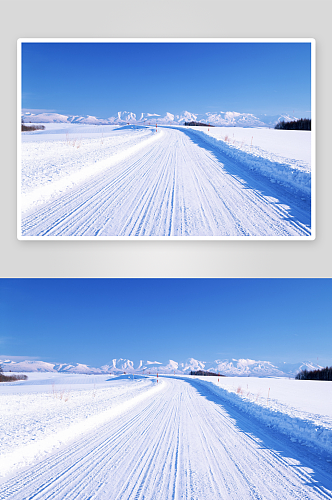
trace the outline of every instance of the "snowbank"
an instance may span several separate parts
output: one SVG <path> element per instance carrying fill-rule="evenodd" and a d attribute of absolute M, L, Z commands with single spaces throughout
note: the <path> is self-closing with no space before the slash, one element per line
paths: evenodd
<path fill-rule="evenodd" d="M 136 153 L 143 147 L 159 138 L 161 134 L 156 134 L 154 128 L 138 127 L 126 127 L 116 128 L 112 126 L 94 126 L 59 124 L 46 124 L 46 130 L 23 134 L 20 155 L 21 196 L 20 200 L 21 212 L 24 213 L 34 207 L 42 204 L 72 188 L 89 178 L 116 164 L 120 161 Z"/>
<path fill-rule="evenodd" d="M 292 379 L 279 378 L 269 378 L 263 379 L 250 377 L 246 379 L 238 377 L 220 378 L 218 384 L 218 377 L 197 377 L 201 380 L 197 383 L 203 384 L 213 392 L 241 410 L 256 418 L 269 427 L 274 428 L 286 435 L 293 441 L 309 447 L 317 447 L 331 454 L 332 450 L 332 414 L 331 383 L 323 381 L 300 381 Z"/>
<path fill-rule="evenodd" d="M 17 469 L 30 464 L 63 445 L 67 444 L 126 411 L 162 388 L 166 381 L 162 381 L 157 385 L 156 380 L 131 375 L 116 377 L 67 374 L 33 373 L 26 382 L 0 383 L 1 404 L 0 409 L 0 439 L 1 443 L 0 460 L 0 478 L 12 473 Z"/>
<path fill-rule="evenodd" d="M 240 163 L 246 168 L 256 171 L 269 178 L 272 183 L 277 183 L 293 190 L 306 197 L 310 197 L 311 193 L 311 131 L 290 131 L 270 129 L 247 129 L 239 127 L 217 127 L 213 128 L 203 127 L 185 127 L 189 133 L 198 136 L 202 140 L 220 149 L 222 153 Z"/>

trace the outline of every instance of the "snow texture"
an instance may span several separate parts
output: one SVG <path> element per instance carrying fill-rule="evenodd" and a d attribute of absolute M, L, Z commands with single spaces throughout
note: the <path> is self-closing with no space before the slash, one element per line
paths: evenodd
<path fill-rule="evenodd" d="M 128 127 L 124 129 L 112 126 L 99 127 L 79 126 L 61 126 L 52 124 L 47 126 L 47 130 L 23 133 L 22 139 L 21 162 L 21 209 L 23 213 L 32 208 L 42 204 L 95 175 L 110 167 L 120 160 L 124 160 L 127 156 L 138 152 L 143 144 L 151 143 L 154 138 L 154 131 L 143 127 Z"/>
<path fill-rule="evenodd" d="M 218 395 L 248 414 L 256 418 L 266 425 L 285 434 L 294 442 L 298 442 L 304 446 L 317 447 L 332 456 L 332 402 L 330 396 L 331 388 L 329 382 L 315 383 L 318 381 L 301 381 L 292 379 L 264 378 L 257 379 L 253 377 L 246 379 L 234 377 L 230 378 L 216 377 L 199 377 L 201 383 L 205 384 Z"/>
<path fill-rule="evenodd" d="M 311 176 L 310 167 L 297 152 L 310 149 L 311 133 L 267 129 L 259 131 L 259 139 L 253 152 L 251 144 L 245 148 L 237 138 L 230 144 L 222 138 L 223 130 L 211 133 L 192 127 L 153 127 L 137 125 L 111 126 L 94 126 L 66 124 L 48 124 L 46 130 L 23 133 L 20 172 L 21 193 L 20 202 L 22 236 L 148 236 L 182 236 L 186 237 L 217 236 L 272 236 L 311 236 Z M 281 154 L 287 150 L 292 157 L 285 159 Z M 282 152 L 277 156 L 276 148 Z"/>
<path fill-rule="evenodd" d="M 313 500 L 332 498 L 331 457 L 331 438 L 332 422 L 331 399 L 326 402 L 329 386 L 326 382 L 293 381 L 277 379 L 231 379 L 218 382 L 218 378 L 174 377 L 137 377 L 126 375 L 112 377 L 38 373 L 30 375 L 29 381 L 0 384 L 0 392 L 3 403 L 0 408 L 1 460 L 0 499 L 19 500 L 33 498 L 40 500 L 86 498 L 127 500 L 131 498 L 142 500 L 181 498 L 200 500 L 226 499 Z M 242 383 L 243 395 L 235 386 Z M 268 383 L 270 395 L 265 394 Z M 250 387 L 244 389 L 244 380 Z M 263 394 L 255 395 L 259 388 Z"/>
<path fill-rule="evenodd" d="M 14 470 L 31 463 L 63 445 L 71 442 L 117 415 L 124 412 L 145 398 L 150 396 L 160 389 L 161 383 L 157 386 L 155 380 L 134 376 L 109 377 L 105 376 L 98 377 L 71 375 L 30 374 L 27 382 L 0 383 L 1 404 L 0 411 L 1 444 L 0 465 L 0 476 L 6 476 Z"/>
<path fill-rule="evenodd" d="M 208 143 L 218 147 L 225 154 L 250 170 L 256 171 L 269 178 L 270 182 L 285 186 L 307 197 L 311 197 L 311 131 L 290 131 L 270 129 L 253 129 L 235 128 L 231 130 L 224 127 L 209 128 L 207 132 L 206 127 L 191 127 L 194 134 L 204 134 L 204 138 Z"/>

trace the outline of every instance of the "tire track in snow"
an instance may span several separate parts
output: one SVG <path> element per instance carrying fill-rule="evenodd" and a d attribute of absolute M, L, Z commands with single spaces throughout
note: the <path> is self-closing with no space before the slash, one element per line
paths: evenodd
<path fill-rule="evenodd" d="M 22 236 L 238 236 L 310 236 L 310 217 L 304 210 L 295 205 L 292 195 L 275 186 L 271 186 L 268 180 L 253 173 L 249 174 L 219 152 L 199 146 L 186 134 L 178 130 L 166 128 L 159 132 L 158 139 L 143 148 L 138 152 L 106 170 L 50 203 L 24 216 L 22 220 Z"/>
<path fill-rule="evenodd" d="M 205 388 L 196 383 L 173 379 L 162 380 L 160 390 L 152 397 L 141 402 L 120 416 L 101 426 L 78 441 L 21 472 L 0 486 L 0 498 L 14 500 L 71 500 L 75 499 L 118 500 L 153 500 L 184 499 L 197 500 L 234 499 L 295 500 L 299 499 L 316 500 L 332 498 L 332 479 L 322 471 L 316 470 L 317 480 L 309 467 L 318 468 L 308 459 L 304 465 L 297 455 L 297 447 L 276 434 L 272 435 L 268 429 L 263 429 L 253 421 L 236 411 L 232 413 Z M 244 430 L 245 425 L 250 426 L 250 432 Z M 324 487 L 323 482 L 331 489 Z"/>
<path fill-rule="evenodd" d="M 77 221 L 83 235 L 86 227 L 87 229 L 97 220 L 100 215 L 109 205 L 109 198 L 116 194 L 126 192 L 130 187 L 128 180 L 137 176 L 136 164 L 135 160 L 137 153 L 129 157 L 129 161 L 121 162 L 113 168 L 109 169 L 106 181 L 104 174 L 99 175 L 92 179 L 87 183 L 83 185 L 83 189 L 88 188 L 86 195 L 82 197 L 82 188 L 77 188 L 58 199 L 54 203 L 50 204 L 50 214 L 48 215 L 48 208 L 41 210 L 43 214 L 43 219 L 39 227 L 44 227 L 44 218 L 55 218 L 61 213 L 59 220 L 55 223 L 53 227 L 43 232 L 43 235 L 47 235 L 51 230 L 57 232 L 72 232 L 76 230 Z M 64 202 L 68 209 L 63 211 Z"/>

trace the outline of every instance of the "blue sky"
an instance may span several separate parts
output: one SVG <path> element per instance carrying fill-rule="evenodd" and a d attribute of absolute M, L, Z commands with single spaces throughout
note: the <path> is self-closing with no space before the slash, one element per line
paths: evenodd
<path fill-rule="evenodd" d="M 138 117 L 142 111 L 164 115 L 167 111 L 177 114 L 185 110 L 195 113 L 222 111 L 272 115 L 287 113 L 300 117 L 310 117 L 311 60 L 309 43 L 61 43 L 22 43 L 22 108 L 26 110 L 46 110 L 73 115 L 91 115 L 103 118 L 113 116 L 119 111 L 133 111 Z"/>
<path fill-rule="evenodd" d="M 206 361 L 230 358 L 249 358 L 258 360 L 294 362 L 309 360 L 324 365 L 332 365 L 332 279 L 0 279 L 0 355 L 34 357 L 47 361 L 71 363 L 78 362 L 98 367 L 115 358 L 129 358 L 136 362 L 140 359 L 165 362 L 171 359 L 182 361 L 190 357 Z"/>

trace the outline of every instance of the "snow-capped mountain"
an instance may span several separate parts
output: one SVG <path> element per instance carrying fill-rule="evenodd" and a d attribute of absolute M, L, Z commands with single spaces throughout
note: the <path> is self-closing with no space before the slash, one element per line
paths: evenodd
<path fill-rule="evenodd" d="M 103 372 L 120 373 L 127 372 L 131 372 L 135 371 L 134 362 L 130 360 L 121 358 L 117 359 L 113 359 L 111 364 L 107 364 L 102 366 L 101 369 Z"/>
<path fill-rule="evenodd" d="M 247 359 L 216 360 L 211 362 L 201 361 L 189 357 L 185 362 L 178 362 L 170 359 L 166 365 L 158 361 L 140 360 L 136 365 L 133 361 L 124 358 L 114 359 L 109 363 L 97 368 L 84 364 L 77 363 L 73 364 L 63 364 L 29 360 L 23 361 L 15 361 L 11 359 L 0 358 L 0 365 L 2 365 L 4 371 L 21 372 L 57 372 L 89 374 L 98 374 L 109 373 L 114 375 L 124 373 L 161 374 L 190 374 L 191 371 L 204 370 L 228 376 L 246 376 L 267 377 L 271 376 L 288 377 L 293 377 L 301 370 L 305 369 L 310 370 L 323 368 L 319 365 L 308 361 L 293 364 L 285 363 L 281 363 L 275 365 L 268 361 L 258 361 Z"/>
<path fill-rule="evenodd" d="M 261 122 L 265 124 L 264 126 L 270 127 L 274 127 L 276 124 L 281 122 L 282 121 L 287 122 L 297 120 L 298 118 L 294 116 L 289 116 L 288 114 L 276 115 L 272 115 L 274 116 L 262 114 L 257 117 Z"/>
<path fill-rule="evenodd" d="M 160 116 L 159 114 L 151 113 L 144 113 L 142 112 L 140 117 L 138 121 L 141 122 L 143 122 L 151 120 L 155 120 L 160 118 Z M 173 121 L 174 115 L 171 115 Z"/>
<path fill-rule="evenodd" d="M 81 117 L 71 117 L 70 116 L 71 120 L 69 120 L 69 116 L 56 113 L 41 113 L 35 114 L 28 112 L 27 113 L 23 113 L 21 116 L 24 122 L 29 123 L 29 122 L 34 123 L 67 123 L 68 121 L 76 121 L 75 119 Z"/>
<path fill-rule="evenodd" d="M 0 359 L 0 364 L 3 368 L 4 371 L 21 372 L 55 372 L 78 373 L 104 373 L 101 368 L 94 368 L 87 365 L 78 363 L 72 364 L 67 364 L 53 363 L 41 361 L 30 360 L 18 361 L 14 361 L 10 359 Z"/>
<path fill-rule="evenodd" d="M 322 369 L 323 367 L 317 364 L 310 361 L 302 361 L 304 362 L 294 363 L 285 363 L 287 362 L 278 363 L 278 369 L 288 374 L 294 374 L 294 376 L 300 371 L 305 370 L 312 371 L 310 370 Z"/>
<path fill-rule="evenodd" d="M 86 116 L 73 116 L 47 112 L 35 114 L 28 112 L 22 114 L 22 118 L 25 123 L 76 123 L 101 125 L 112 124 L 112 125 L 129 123 L 132 124 L 149 124 L 182 125 L 186 122 L 194 121 L 219 126 L 259 127 L 273 127 L 282 120 L 287 121 L 295 120 L 298 118 L 287 115 L 277 115 L 273 116 L 265 115 L 260 115 L 256 116 L 252 114 L 226 111 L 210 112 L 202 114 L 197 114 L 186 111 L 176 115 L 168 112 L 163 116 L 153 113 L 142 112 L 138 118 L 135 113 L 127 111 L 119 111 L 116 116 L 112 116 L 106 119 L 88 115 Z"/>

